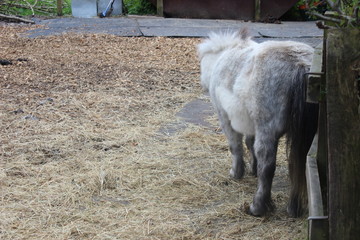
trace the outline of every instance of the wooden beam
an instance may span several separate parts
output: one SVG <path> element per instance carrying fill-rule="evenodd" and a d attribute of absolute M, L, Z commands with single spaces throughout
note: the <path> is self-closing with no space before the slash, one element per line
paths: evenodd
<path fill-rule="evenodd" d="M 360 29 L 355 28 L 353 29 L 329 29 L 327 34 L 326 68 L 327 121 L 329 180 L 329 240 L 348 240 L 359 239 L 360 233 L 360 122 L 360 33 Z"/>
<path fill-rule="evenodd" d="M 157 0 L 157 15 L 162 17 L 164 16 L 163 11 L 163 0 Z"/>
<path fill-rule="evenodd" d="M 306 167 L 307 188 L 308 192 L 309 210 L 309 215 L 312 216 L 324 216 L 324 212 L 323 210 L 321 190 L 320 186 L 320 182 L 318 172 L 318 168 L 316 158 L 317 148 L 318 142 L 318 138 L 317 134 L 316 134 L 308 154 L 307 156 Z"/>
<path fill-rule="evenodd" d="M 57 0 L 57 14 L 58 16 L 62 16 L 63 14 L 63 10 L 62 12 L 63 6 L 63 0 Z"/>
<path fill-rule="evenodd" d="M 256 21 L 260 21 L 261 19 L 261 0 L 255 0 L 255 11 L 254 20 Z"/>
<path fill-rule="evenodd" d="M 317 161 L 318 143 L 318 134 L 316 134 L 314 138 L 310 149 L 307 156 L 306 165 L 306 175 L 308 198 L 309 211 L 309 215 L 308 240 L 328 240 L 328 217 L 324 215 L 324 208 L 320 181 L 318 165 Z"/>
<path fill-rule="evenodd" d="M 2 14 L 0 14 L 0 19 L 4 19 L 9 21 L 22 22 L 26 23 L 35 24 L 35 22 L 31 20 L 15 16 L 6 15 Z"/>

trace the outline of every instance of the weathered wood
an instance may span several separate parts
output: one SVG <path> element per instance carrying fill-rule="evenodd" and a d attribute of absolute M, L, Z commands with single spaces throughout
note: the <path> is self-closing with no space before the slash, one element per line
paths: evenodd
<path fill-rule="evenodd" d="M 318 140 L 317 159 L 318 171 L 320 182 L 322 194 L 323 205 L 324 215 L 328 215 L 328 164 L 327 153 L 328 149 L 327 144 L 327 126 L 326 101 L 324 97 L 320 98 L 319 105 L 319 111 Z M 322 80 L 321 86 L 325 86 L 325 80 Z"/>
<path fill-rule="evenodd" d="M 320 182 L 322 194 L 323 205 L 324 215 L 328 215 L 328 187 L 327 189 L 328 181 L 328 174 L 327 143 L 327 116 L 326 109 L 327 111 L 326 102 L 326 79 L 324 74 L 320 79 L 320 95 L 318 99 L 319 108 L 318 131 L 318 138 L 317 159 L 318 171 Z M 322 61 L 321 72 L 326 73 L 326 64 L 324 64 L 326 61 L 326 41 L 323 41 L 322 46 L 322 57 L 321 55 Z M 323 39 L 326 39 L 325 35 Z"/>
<path fill-rule="evenodd" d="M 322 70 L 323 61 L 322 57 L 323 49 L 323 44 L 321 43 L 315 48 L 313 60 L 307 80 L 308 80 L 306 93 L 307 93 L 306 97 L 306 101 L 310 103 L 318 103 L 320 99 L 321 83 L 321 78 L 322 78 L 324 74 Z"/>
<path fill-rule="evenodd" d="M 306 162 L 306 176 L 308 197 L 309 213 L 309 217 L 308 219 L 309 223 L 308 240 L 326 240 L 328 236 L 328 218 L 324 214 L 323 200 L 320 182 L 317 160 L 318 138 L 318 134 L 316 134 L 308 154 Z"/>
<path fill-rule="evenodd" d="M 62 11 L 63 7 L 63 0 L 57 0 L 57 14 L 58 16 L 62 16 L 63 14 L 63 9 Z"/>
<path fill-rule="evenodd" d="M 33 24 L 35 23 L 34 21 L 27 19 L 15 16 L 6 15 L 2 14 L 0 14 L 0 19 L 4 19 L 10 21 L 21 22 Z"/>
<path fill-rule="evenodd" d="M 327 34 L 326 67 L 327 114 L 328 128 L 327 127 L 328 143 L 329 185 L 329 240 L 349 240 L 358 239 L 360 235 L 360 124 L 359 100 L 360 58 L 360 29 L 330 29 Z"/>
<path fill-rule="evenodd" d="M 318 135 L 316 134 L 315 136 L 307 157 L 306 164 L 306 169 L 307 189 L 308 193 L 309 211 L 309 215 L 312 216 L 323 216 L 324 214 L 322 202 L 322 197 L 321 193 L 320 182 L 318 173 L 318 169 L 316 159 L 317 148 L 318 142 Z"/>
<path fill-rule="evenodd" d="M 159 16 L 163 16 L 163 11 L 164 7 L 163 4 L 163 0 L 157 0 L 157 15 Z"/>
<path fill-rule="evenodd" d="M 261 19 L 261 0 L 255 0 L 255 12 L 254 17 L 255 21 L 260 21 Z"/>

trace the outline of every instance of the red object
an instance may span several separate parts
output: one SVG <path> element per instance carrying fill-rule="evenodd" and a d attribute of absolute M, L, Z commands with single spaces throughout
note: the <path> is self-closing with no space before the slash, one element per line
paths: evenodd
<path fill-rule="evenodd" d="M 307 4 L 303 4 L 305 5 L 300 5 L 298 8 L 301 10 L 305 10 L 309 8 Z"/>
<path fill-rule="evenodd" d="M 309 8 L 308 4 L 303 4 L 302 6 L 301 4 L 298 8 L 301 10 L 305 10 L 309 9 Z M 323 4 L 323 1 L 317 1 L 319 2 L 315 2 L 312 4 L 315 8 L 316 7 L 320 5 Z"/>

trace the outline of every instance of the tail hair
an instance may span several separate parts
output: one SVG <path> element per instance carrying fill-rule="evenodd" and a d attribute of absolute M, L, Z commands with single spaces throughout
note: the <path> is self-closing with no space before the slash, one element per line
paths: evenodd
<path fill-rule="evenodd" d="M 231 31 L 226 31 L 218 33 L 214 32 L 210 32 L 208 38 L 198 45 L 198 55 L 201 60 L 205 54 L 218 52 L 228 48 L 231 48 L 239 46 L 244 46 L 244 47 L 250 42 L 251 38 L 248 28 L 244 27 L 235 32 Z"/>
<path fill-rule="evenodd" d="M 293 96 L 290 108 L 290 115 L 291 117 L 288 125 L 287 138 L 287 146 L 289 161 L 289 172 L 291 183 L 290 203 L 288 209 L 289 213 L 295 217 L 297 217 L 303 214 L 304 206 L 307 199 L 305 171 L 306 165 L 306 157 L 309 150 L 315 134 L 316 134 L 318 122 L 318 104 L 308 103 L 306 101 L 306 85 L 305 76 L 306 68 L 300 68 L 296 76 L 292 85 L 292 91 L 289 93 Z"/>

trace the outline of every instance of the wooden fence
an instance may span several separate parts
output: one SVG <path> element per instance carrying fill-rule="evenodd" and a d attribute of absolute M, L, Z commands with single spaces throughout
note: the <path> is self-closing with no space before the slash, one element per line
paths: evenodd
<path fill-rule="evenodd" d="M 309 240 L 316 240 L 328 239 L 333 240 L 348 240 L 359 239 L 360 231 L 360 110 L 360 29 L 334 29 L 325 31 L 323 51 L 319 45 L 318 55 L 314 60 L 312 71 L 308 78 L 309 82 L 308 97 L 309 101 L 317 100 L 320 104 L 318 138 L 314 140 L 312 148 L 308 154 L 307 163 L 307 175 L 309 202 Z"/>

